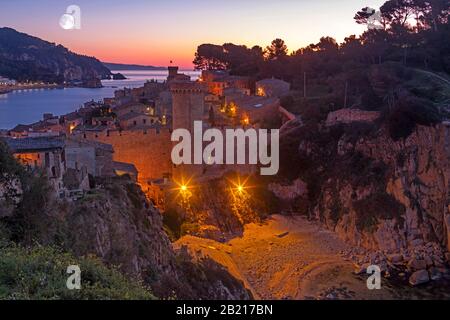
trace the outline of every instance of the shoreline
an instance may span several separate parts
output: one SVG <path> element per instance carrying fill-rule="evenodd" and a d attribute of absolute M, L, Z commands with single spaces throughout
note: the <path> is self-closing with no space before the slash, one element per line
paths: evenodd
<path fill-rule="evenodd" d="M 246 224 L 243 235 L 222 243 L 213 240 L 191 236 L 184 236 L 173 243 L 173 247 L 178 250 L 185 246 L 195 258 L 209 257 L 227 269 L 236 279 L 241 280 L 253 294 L 256 300 L 336 300 L 380 300 L 429 299 L 448 300 L 450 296 L 448 280 L 435 281 L 416 287 L 409 286 L 403 279 L 382 277 L 382 288 L 378 290 L 367 290 L 367 276 L 355 274 L 355 265 L 342 255 L 342 251 L 352 246 L 342 240 L 333 232 L 316 223 L 299 216 L 292 217 L 280 215 L 272 215 L 265 222 Z"/>
<path fill-rule="evenodd" d="M 0 95 L 11 93 L 16 91 L 42 89 L 67 89 L 74 88 L 95 89 L 99 89 L 104 88 L 104 86 L 100 87 L 89 87 L 85 86 L 67 85 L 35 85 L 31 86 L 16 86 L 5 88 L 0 88 Z"/>
<path fill-rule="evenodd" d="M 0 88 L 0 94 L 5 94 L 10 93 L 16 91 L 24 90 L 43 89 L 52 89 L 63 88 L 66 86 L 55 84 L 41 84 L 39 85 L 17 85 Z"/>

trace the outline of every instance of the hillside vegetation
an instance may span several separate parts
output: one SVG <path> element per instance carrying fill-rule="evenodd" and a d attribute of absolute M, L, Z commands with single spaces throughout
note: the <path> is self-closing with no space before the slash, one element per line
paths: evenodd
<path fill-rule="evenodd" d="M 95 58 L 77 54 L 72 52 L 61 45 L 54 44 L 26 34 L 18 32 L 10 28 L 0 28 L 0 75 L 6 77 L 20 81 L 41 81 L 49 83 L 62 83 L 65 81 L 80 81 L 92 79 L 101 79 L 108 78 L 111 74 L 110 70 Z"/>

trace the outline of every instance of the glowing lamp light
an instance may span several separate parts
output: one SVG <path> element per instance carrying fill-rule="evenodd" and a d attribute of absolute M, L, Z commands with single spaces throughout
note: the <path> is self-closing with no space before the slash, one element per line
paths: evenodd
<path fill-rule="evenodd" d="M 186 185 L 182 185 L 180 188 L 182 192 L 183 192 L 187 191 L 188 187 Z"/>

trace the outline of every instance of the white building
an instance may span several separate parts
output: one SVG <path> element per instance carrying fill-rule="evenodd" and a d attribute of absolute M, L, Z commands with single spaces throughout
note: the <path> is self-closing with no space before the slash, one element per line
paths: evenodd
<path fill-rule="evenodd" d="M 17 81 L 9 79 L 8 78 L 0 77 L 0 85 L 6 86 L 7 85 L 15 85 Z"/>

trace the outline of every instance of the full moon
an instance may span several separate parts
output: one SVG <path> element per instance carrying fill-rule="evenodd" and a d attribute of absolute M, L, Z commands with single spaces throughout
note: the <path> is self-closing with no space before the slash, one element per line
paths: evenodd
<path fill-rule="evenodd" d="M 65 14 L 61 16 L 59 23 L 62 28 L 66 30 L 69 30 L 74 28 L 75 24 L 75 20 L 73 16 L 68 14 Z"/>

